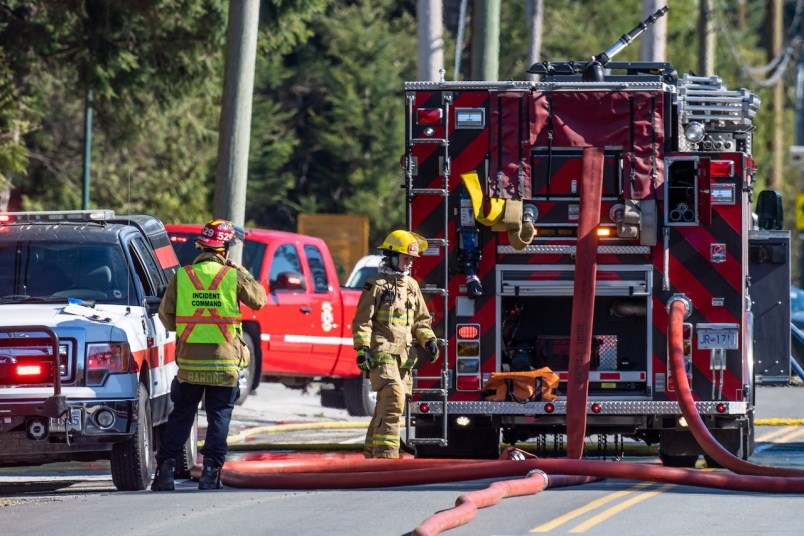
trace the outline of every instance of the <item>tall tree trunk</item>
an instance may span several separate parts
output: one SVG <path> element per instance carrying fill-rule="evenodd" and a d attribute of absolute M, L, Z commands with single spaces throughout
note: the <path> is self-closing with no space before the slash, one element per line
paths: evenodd
<path fill-rule="evenodd" d="M 714 14 L 714 0 L 700 0 L 699 21 L 699 39 L 698 76 L 709 76 L 714 74 L 714 64 L 716 39 Z"/>
<path fill-rule="evenodd" d="M 474 0 L 473 5 L 472 28 L 471 68 L 470 79 L 475 80 L 499 80 L 499 46 L 500 24 L 500 0 Z"/>
<path fill-rule="evenodd" d="M 443 34 L 443 9 L 441 0 L 418 0 L 417 9 L 418 51 L 418 80 L 438 81 L 441 77 L 439 72 L 443 67 L 443 51 L 444 47 Z"/>
<path fill-rule="evenodd" d="M 771 172 L 768 178 L 768 187 L 777 191 L 781 188 L 784 165 L 784 151 L 783 147 L 784 139 L 783 133 L 784 129 L 784 80 L 781 76 L 773 87 L 772 105 L 773 109 L 773 131 L 772 148 L 773 162 Z M 783 6 L 782 0 L 772 0 L 767 3 L 770 34 L 769 39 L 770 46 L 767 52 L 767 56 L 770 61 L 782 53 L 783 39 Z"/>
<path fill-rule="evenodd" d="M 645 32 L 640 38 L 640 61 L 651 62 L 661 62 L 666 61 L 667 33 L 667 16 L 659 17 Z M 658 10 L 667 4 L 667 0 L 643 0 L 643 19 L 653 14 Z"/>
<path fill-rule="evenodd" d="M 540 53 L 542 40 L 544 8 L 544 0 L 526 0 L 526 16 L 529 21 L 530 32 L 529 33 L 529 60 L 528 67 L 540 62 Z M 529 74 L 529 79 L 533 81 L 538 80 L 538 75 L 533 74 Z"/>

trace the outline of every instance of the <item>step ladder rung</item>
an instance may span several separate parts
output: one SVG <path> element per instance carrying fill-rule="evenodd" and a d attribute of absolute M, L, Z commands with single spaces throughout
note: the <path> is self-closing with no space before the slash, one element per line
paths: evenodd
<path fill-rule="evenodd" d="M 407 443 L 413 444 L 434 445 L 442 446 L 443 447 L 447 446 L 447 442 L 442 438 L 412 438 L 408 440 L 407 439 Z"/>
<path fill-rule="evenodd" d="M 414 188 L 410 190 L 411 194 L 416 195 L 438 195 L 443 197 L 447 197 L 447 189 L 431 188 Z"/>
<path fill-rule="evenodd" d="M 413 394 L 435 394 L 443 396 L 447 395 L 447 390 L 439 388 L 415 388 L 411 390 Z M 420 401 L 423 402 L 439 402 L 437 401 Z"/>
<path fill-rule="evenodd" d="M 446 295 L 446 289 L 442 288 L 428 287 L 424 287 L 420 289 L 423 294 L 433 294 L 442 295 L 442 296 Z"/>
<path fill-rule="evenodd" d="M 411 145 L 417 145 L 436 144 L 444 146 L 448 146 L 448 140 L 441 138 L 414 138 L 409 140 Z"/>

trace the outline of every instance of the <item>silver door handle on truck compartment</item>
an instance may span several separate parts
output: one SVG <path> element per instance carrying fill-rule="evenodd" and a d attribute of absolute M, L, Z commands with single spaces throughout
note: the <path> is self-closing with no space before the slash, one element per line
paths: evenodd
<path fill-rule="evenodd" d="M 308 306 L 302 306 L 304 307 L 300 307 L 300 311 L 306 314 L 310 313 L 312 312 L 312 308 Z"/>

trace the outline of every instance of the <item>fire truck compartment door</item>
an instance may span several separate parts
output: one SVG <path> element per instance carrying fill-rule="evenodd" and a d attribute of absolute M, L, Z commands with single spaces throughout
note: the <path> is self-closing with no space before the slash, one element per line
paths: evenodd
<path fill-rule="evenodd" d="M 520 268 L 509 267 L 499 270 L 498 287 L 498 294 L 502 296 L 569 296 L 574 295 L 574 269 L 547 267 L 535 270 L 530 266 Z M 599 266 L 595 286 L 595 294 L 602 296 L 648 296 L 651 287 L 652 269 L 648 266 L 638 266 L 631 270 L 624 270 L 622 266 L 613 267 Z"/>

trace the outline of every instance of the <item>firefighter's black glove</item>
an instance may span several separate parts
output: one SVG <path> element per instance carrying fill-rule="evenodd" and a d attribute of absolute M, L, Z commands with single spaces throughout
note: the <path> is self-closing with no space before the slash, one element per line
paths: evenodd
<path fill-rule="evenodd" d="M 356 361 L 358 368 L 364 371 L 368 372 L 372 369 L 374 364 L 368 347 L 362 347 L 357 350 L 357 357 Z"/>
<path fill-rule="evenodd" d="M 430 339 L 425 342 L 424 348 L 431 354 L 430 362 L 434 363 L 438 360 L 439 356 L 439 347 L 436 339 Z"/>

